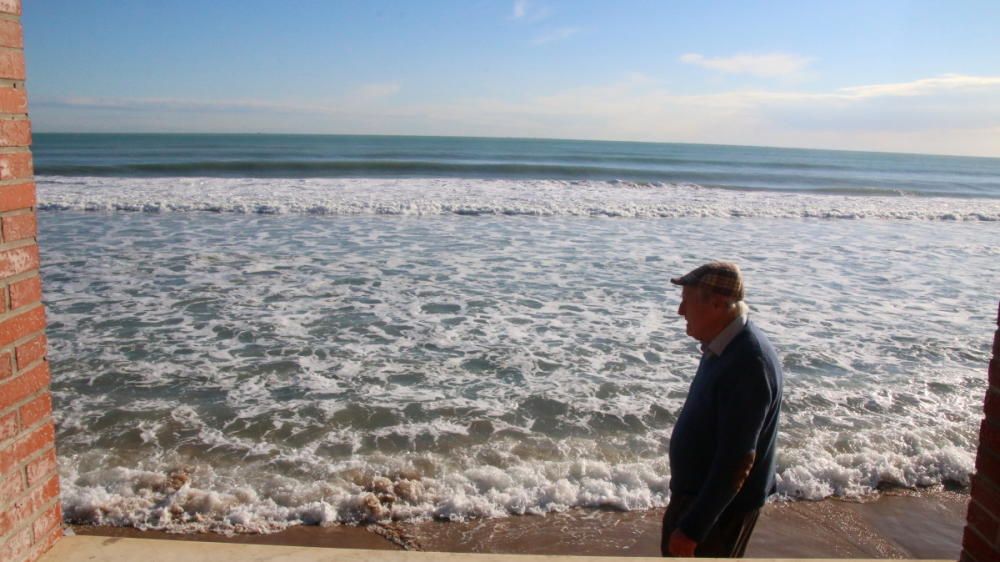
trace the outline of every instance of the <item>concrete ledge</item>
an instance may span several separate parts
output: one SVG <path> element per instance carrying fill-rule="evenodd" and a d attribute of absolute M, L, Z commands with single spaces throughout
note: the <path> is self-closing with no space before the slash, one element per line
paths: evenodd
<path fill-rule="evenodd" d="M 628 560 L 645 561 L 662 560 L 657 558 L 635 558 L 592 556 L 554 556 L 385 551 L 261 545 L 232 544 L 87 536 L 69 536 L 61 539 L 50 551 L 40 558 L 40 562 L 77 562 L 90 561 L 113 562 L 264 562 L 416 562 L 472 560 L 478 562 L 606 562 Z M 782 562 L 786 559 L 755 559 Z M 810 559 L 809 562 L 824 562 L 824 559 Z"/>

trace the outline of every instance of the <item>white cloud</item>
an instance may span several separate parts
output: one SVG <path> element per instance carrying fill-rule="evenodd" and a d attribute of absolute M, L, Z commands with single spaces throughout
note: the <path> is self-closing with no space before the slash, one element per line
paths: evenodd
<path fill-rule="evenodd" d="M 106 110 L 139 111 L 165 110 L 170 111 L 205 112 L 276 111 L 298 110 L 298 106 L 279 103 L 268 100 L 250 100 L 244 99 L 210 100 L 175 98 L 115 98 L 70 96 L 64 97 L 33 99 L 31 105 L 43 107 L 61 107 Z"/>
<path fill-rule="evenodd" d="M 511 19 L 529 22 L 536 22 L 546 18 L 552 13 L 549 7 L 525 0 L 514 0 L 513 9 Z"/>
<path fill-rule="evenodd" d="M 528 4 L 527 0 L 515 0 L 513 8 L 513 19 L 521 19 L 525 17 L 527 13 Z"/>
<path fill-rule="evenodd" d="M 167 98 L 82 98 L 32 99 L 33 121 L 37 130 L 96 130 L 139 131 L 367 133 L 575 138 L 760 145 L 1000 156 L 1000 76 L 945 75 L 899 83 L 860 85 L 823 92 L 749 90 L 697 95 L 678 95 L 648 76 L 632 73 L 614 82 L 564 90 L 520 101 L 492 98 L 457 98 L 429 104 L 407 103 L 391 84 L 361 86 L 356 92 L 366 91 L 373 96 L 348 96 L 333 100 L 191 100 Z"/>
<path fill-rule="evenodd" d="M 937 92 L 994 88 L 1000 85 L 1000 77 L 984 77 L 947 74 L 940 77 L 916 80 L 911 82 L 873 85 L 843 88 L 839 91 L 847 96 L 860 98 L 888 96 L 899 96 L 903 97 L 927 95 Z"/>
<path fill-rule="evenodd" d="M 426 114 L 463 125 L 460 134 L 549 137 L 810 147 L 821 148 L 1000 156 L 1000 85 L 1000 77 L 949 76 L 919 80 L 903 84 L 860 86 L 819 93 L 788 91 L 736 91 L 698 95 L 678 95 L 640 74 L 614 83 L 566 90 L 519 103 L 500 100 L 475 100 L 427 110 Z M 921 92 L 901 99 L 899 92 Z"/>
<path fill-rule="evenodd" d="M 286 101 L 263 99 L 224 99 L 150 98 L 88 97 L 77 96 L 55 97 L 32 99 L 32 107 L 50 107 L 113 111 L 211 113 L 255 112 L 325 114 L 341 114 L 356 110 L 363 110 L 369 106 L 376 109 L 372 104 L 389 98 L 400 91 L 400 84 L 393 82 L 362 84 L 344 95 L 330 100 Z"/>
<path fill-rule="evenodd" d="M 732 74 L 748 74 L 761 77 L 778 77 L 796 75 L 804 69 L 813 59 L 792 54 L 777 53 L 763 54 L 739 54 L 729 57 L 723 57 L 709 58 L 697 53 L 689 53 L 681 56 L 679 60 L 683 63 Z"/>
<path fill-rule="evenodd" d="M 539 45 L 550 43 L 567 39 L 581 32 L 583 29 L 572 27 L 565 27 L 551 30 L 543 33 L 532 40 L 530 44 Z"/>
<path fill-rule="evenodd" d="M 388 97 L 394 95 L 401 89 L 399 83 L 389 82 L 387 83 L 377 83 L 365 84 L 355 90 L 355 97 L 363 99 L 376 99 Z"/>

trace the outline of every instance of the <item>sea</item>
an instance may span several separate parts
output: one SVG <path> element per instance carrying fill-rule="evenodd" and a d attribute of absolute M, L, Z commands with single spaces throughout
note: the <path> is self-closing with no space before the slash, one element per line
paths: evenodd
<path fill-rule="evenodd" d="M 1000 159 L 730 146 L 553 140 L 372 136 L 39 134 L 34 139 L 40 244 L 64 515 L 68 522 L 176 531 L 271 532 L 295 525 L 490 518 L 594 508 L 630 511 L 663 507 L 669 498 L 668 439 L 699 361 L 699 345 L 685 336 L 678 291 L 668 280 L 714 258 L 736 261 L 744 271 L 751 318 L 768 333 L 781 356 L 786 379 L 774 502 L 867 497 L 889 488 L 969 487 L 1000 294 Z"/>

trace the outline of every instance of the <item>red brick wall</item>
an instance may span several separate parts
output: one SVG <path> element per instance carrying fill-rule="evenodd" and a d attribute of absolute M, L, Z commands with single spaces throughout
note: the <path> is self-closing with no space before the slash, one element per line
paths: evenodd
<path fill-rule="evenodd" d="M 61 518 L 49 381 L 49 370 L 46 358 L 45 315 L 42 305 L 35 207 L 35 186 L 32 180 L 31 133 L 25 89 L 25 69 L 21 15 L 21 0 L 0 0 L 0 561 L 15 562 L 35 560 L 61 536 Z"/>
<path fill-rule="evenodd" d="M 980 429 L 980 439 L 965 531 L 963 538 L 963 551 L 961 560 L 965 562 L 1000 562 L 1000 328 L 994 334 L 992 351 L 993 357 L 989 364 L 988 376 L 989 384 L 986 394 L 983 419 Z M 1000 327 L 1000 308 L 996 322 Z"/>

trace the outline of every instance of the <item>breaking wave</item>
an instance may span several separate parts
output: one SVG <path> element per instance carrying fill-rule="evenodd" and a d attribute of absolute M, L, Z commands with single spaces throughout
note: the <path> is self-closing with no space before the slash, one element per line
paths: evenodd
<path fill-rule="evenodd" d="M 585 180 L 579 181 L 435 178 L 386 179 L 364 178 L 327 179 L 71 177 L 42 176 L 38 178 L 39 210 L 63 210 L 149 212 L 201 212 L 255 214 L 380 215 L 413 215 L 618 217 L 625 218 L 736 217 L 958 221 L 1000 221 L 1000 200 L 892 195 L 884 191 L 880 195 L 828 194 L 710 189 L 693 184 L 653 183 Z"/>

